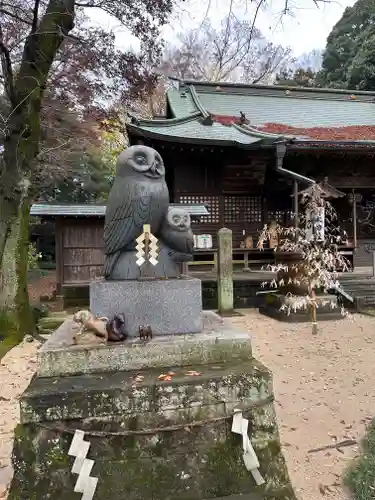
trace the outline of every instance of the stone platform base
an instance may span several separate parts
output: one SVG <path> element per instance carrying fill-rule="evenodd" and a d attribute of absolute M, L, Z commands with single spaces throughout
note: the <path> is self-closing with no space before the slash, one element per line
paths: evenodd
<path fill-rule="evenodd" d="M 201 280 L 187 277 L 178 279 L 135 280 L 113 281 L 95 281 L 90 284 L 90 310 L 96 315 L 110 318 L 119 313 L 124 313 L 126 321 L 125 327 L 129 335 L 135 337 L 138 333 L 139 325 L 150 324 L 154 335 L 159 335 L 195 333 L 202 331 L 202 301 Z"/>
<path fill-rule="evenodd" d="M 242 362 L 234 359 L 230 362 L 204 365 L 178 366 L 121 372 L 51 378 L 34 378 L 20 400 L 22 424 L 16 427 L 13 456 L 14 477 L 7 500 L 65 500 L 80 499 L 81 495 L 73 492 L 78 475 L 71 472 L 74 458 L 67 454 L 75 429 L 82 429 L 90 446 L 87 457 L 95 462 L 90 475 L 99 478 L 94 500 L 200 500 L 204 499 L 239 500 L 296 500 L 288 475 L 281 449 L 274 407 L 271 372 L 253 358 Z M 249 436 L 260 463 L 260 471 L 266 482 L 261 486 L 256 486 L 250 472 L 246 470 L 242 457 L 242 437 L 231 432 L 233 410 L 239 406 L 249 421 Z M 159 374 L 174 371 L 170 381 L 159 381 Z"/>
<path fill-rule="evenodd" d="M 265 315 L 284 322 L 296 323 L 301 322 L 311 322 L 311 311 L 307 309 L 298 309 L 295 311 L 291 310 L 289 313 L 287 309 L 281 309 L 284 304 L 288 302 L 289 298 L 281 294 L 270 294 L 265 305 L 259 307 L 259 312 Z M 337 298 L 333 295 L 326 295 L 317 297 L 317 321 L 336 320 L 343 319 L 341 308 L 337 303 Z"/>
<path fill-rule="evenodd" d="M 51 336 L 38 352 L 38 363 L 37 372 L 39 376 L 50 377 L 112 371 L 137 370 L 152 367 L 163 367 L 171 365 L 184 365 L 223 362 L 227 360 L 247 361 L 252 357 L 250 337 L 248 332 L 242 332 L 232 328 L 231 323 L 211 311 L 206 311 L 201 315 L 202 327 L 202 333 L 186 335 L 172 335 L 158 336 L 146 343 L 136 339 L 119 343 L 74 345 L 73 336 L 78 332 L 71 318 L 66 320 Z"/>

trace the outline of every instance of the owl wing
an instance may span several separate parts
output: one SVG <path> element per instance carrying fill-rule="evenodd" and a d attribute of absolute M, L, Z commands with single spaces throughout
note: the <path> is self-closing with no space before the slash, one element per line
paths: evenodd
<path fill-rule="evenodd" d="M 151 196 L 146 193 L 139 194 L 136 185 L 132 186 L 130 185 L 124 186 L 123 183 L 115 183 L 112 189 L 110 197 L 107 204 L 106 217 L 104 232 L 105 254 L 111 254 L 120 250 L 135 242 L 135 239 L 142 233 L 143 225 L 148 223 L 150 219 Z"/>
<path fill-rule="evenodd" d="M 194 247 L 194 241 L 193 234 L 191 230 L 184 232 L 174 232 L 170 231 L 169 227 L 165 233 L 164 240 L 169 248 L 177 252 L 192 254 Z"/>
<path fill-rule="evenodd" d="M 194 248 L 194 237 L 192 231 L 190 231 L 186 239 L 187 251 L 187 253 L 192 254 L 193 254 Z"/>

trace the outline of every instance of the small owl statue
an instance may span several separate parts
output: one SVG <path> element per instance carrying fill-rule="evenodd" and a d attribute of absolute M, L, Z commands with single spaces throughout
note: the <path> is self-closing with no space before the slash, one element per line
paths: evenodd
<path fill-rule="evenodd" d="M 191 221 L 189 213 L 181 207 L 171 206 L 168 209 L 167 216 L 161 228 L 160 237 L 164 244 L 172 250 L 180 254 L 191 255 L 194 247 L 194 240 L 191 228 Z"/>

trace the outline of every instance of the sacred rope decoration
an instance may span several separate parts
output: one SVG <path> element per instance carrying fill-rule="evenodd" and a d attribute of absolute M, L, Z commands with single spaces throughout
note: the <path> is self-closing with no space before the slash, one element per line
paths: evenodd
<path fill-rule="evenodd" d="M 145 428 L 134 430 L 109 431 L 91 430 L 85 431 L 85 435 L 93 437 L 126 436 L 142 436 L 153 435 L 160 432 L 168 432 L 180 430 L 184 430 L 188 431 L 192 428 L 202 427 L 214 423 L 226 421 L 232 419 L 232 413 L 218 417 L 213 417 L 208 419 L 189 422 L 152 428 Z M 241 411 L 245 413 L 253 411 L 254 408 L 259 408 L 265 406 L 274 402 L 274 396 L 271 395 L 259 400 L 247 403 L 245 408 Z M 60 424 L 51 425 L 39 422 L 38 426 L 44 429 L 56 432 L 74 435 L 76 430 Z"/>
<path fill-rule="evenodd" d="M 90 446 L 90 442 L 84 440 L 84 431 L 76 429 L 68 453 L 68 455 L 76 457 L 72 468 L 71 472 L 78 475 L 77 481 L 73 492 L 82 493 L 81 500 L 92 500 L 95 493 L 98 481 L 98 478 L 89 476 L 94 465 L 94 461 L 86 458 Z"/>
<path fill-rule="evenodd" d="M 235 409 L 232 424 L 232 432 L 238 434 L 242 435 L 243 447 L 243 459 L 246 469 L 250 471 L 258 487 L 259 486 L 265 483 L 263 478 L 259 471 L 259 461 L 248 436 L 248 419 L 243 418 L 242 411 L 238 409 Z"/>
<path fill-rule="evenodd" d="M 137 243 L 136 248 L 137 252 L 136 255 L 137 259 L 136 264 L 140 267 L 146 262 L 150 263 L 154 266 L 156 266 L 158 262 L 157 258 L 158 256 L 158 248 L 157 244 L 158 240 L 151 232 L 150 224 L 144 224 L 143 227 L 143 232 L 136 240 Z"/>

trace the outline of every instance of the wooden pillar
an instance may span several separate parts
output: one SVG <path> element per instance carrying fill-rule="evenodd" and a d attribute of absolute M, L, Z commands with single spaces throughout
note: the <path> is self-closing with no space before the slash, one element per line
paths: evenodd
<path fill-rule="evenodd" d="M 57 217 L 55 224 L 55 248 L 56 270 L 56 291 L 57 295 L 61 295 L 62 288 L 63 282 L 63 269 L 64 265 L 63 258 L 63 242 L 64 222 L 61 217 Z"/>
<path fill-rule="evenodd" d="M 269 221 L 268 220 L 268 207 L 267 198 L 263 196 L 262 199 L 262 226 L 266 225 Z"/>
<path fill-rule="evenodd" d="M 357 215 L 356 196 L 355 189 L 352 189 L 352 194 L 353 204 L 352 208 L 353 226 L 353 238 L 354 248 L 358 247 L 357 246 Z"/>
<path fill-rule="evenodd" d="M 298 194 L 299 189 L 298 182 L 299 181 L 294 180 L 294 207 L 293 212 L 294 210 L 295 228 L 297 229 L 299 225 L 299 213 Z"/>
<path fill-rule="evenodd" d="M 232 312 L 234 308 L 233 279 L 232 242 L 232 230 L 225 228 L 221 228 L 217 234 L 218 249 L 217 262 L 217 278 L 218 286 L 217 284 L 218 296 L 218 311 L 223 314 Z"/>

